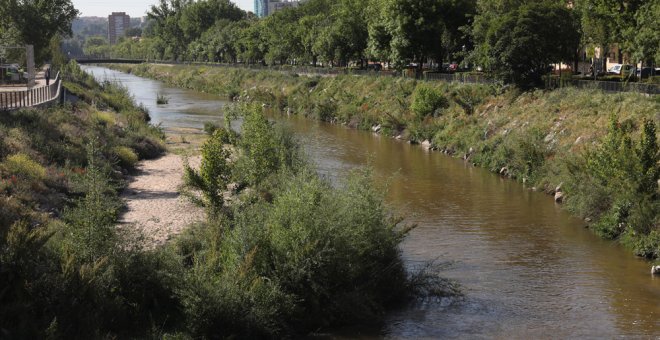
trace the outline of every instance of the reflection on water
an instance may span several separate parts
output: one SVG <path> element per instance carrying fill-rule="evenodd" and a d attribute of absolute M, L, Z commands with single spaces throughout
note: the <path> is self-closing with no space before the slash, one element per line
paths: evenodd
<path fill-rule="evenodd" d="M 650 264 L 636 258 L 613 242 L 603 241 L 584 228 L 583 222 L 568 215 L 546 195 L 531 191 L 519 184 L 465 164 L 461 161 L 384 137 L 299 118 L 291 117 L 277 120 L 293 129 L 322 173 L 334 179 L 341 177 L 351 169 L 369 164 L 379 181 L 388 183 L 388 202 L 420 226 L 410 234 L 403 245 L 404 256 L 411 267 L 433 260 L 452 262 L 443 275 L 459 282 L 466 294 L 465 300 L 451 304 L 436 302 L 420 303 L 391 314 L 384 334 L 393 338 L 447 337 L 500 337 L 531 338 L 640 336 L 649 337 L 660 336 L 660 279 L 649 276 Z M 169 88 L 159 82 L 100 68 L 85 67 L 97 76 L 105 75 L 126 85 L 138 101 L 149 108 L 154 123 L 162 123 L 164 128 L 200 128 L 205 120 L 220 120 L 220 116 L 209 116 L 208 112 L 218 112 L 224 103 L 220 98 L 185 90 Z M 169 105 L 155 105 L 158 91 L 170 97 Z"/>

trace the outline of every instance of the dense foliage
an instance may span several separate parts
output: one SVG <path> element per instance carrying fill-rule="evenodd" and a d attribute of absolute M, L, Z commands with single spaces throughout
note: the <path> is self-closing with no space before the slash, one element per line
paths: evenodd
<path fill-rule="evenodd" d="M 271 125 L 265 117 L 260 106 L 244 106 L 237 109 L 244 119 L 239 136 L 223 128 L 214 129 L 203 147 L 201 170 L 187 169 L 187 184 L 191 190 L 200 190 L 204 198 L 200 202 L 209 209 L 209 225 L 189 230 L 173 247 L 187 262 L 185 286 L 180 293 L 189 330 L 196 335 L 211 337 L 221 334 L 234 334 L 250 337 L 260 336 L 279 337 L 334 326 L 378 323 L 386 308 L 401 301 L 415 289 L 403 266 L 398 245 L 408 229 L 398 227 L 398 221 L 387 214 L 380 191 L 375 189 L 367 173 L 354 173 L 339 190 L 319 177 L 304 157 L 290 133 Z"/>
<path fill-rule="evenodd" d="M 35 58 L 36 62 L 41 62 L 48 59 L 49 55 L 48 47 L 51 39 L 63 35 L 71 35 L 71 22 L 79 13 L 74 7 L 70 0 L 0 0 L 0 44 L 12 46 L 30 44 L 34 46 Z"/>

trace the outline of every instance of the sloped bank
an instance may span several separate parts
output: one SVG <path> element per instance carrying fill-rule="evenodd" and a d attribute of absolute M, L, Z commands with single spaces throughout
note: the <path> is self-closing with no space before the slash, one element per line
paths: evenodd
<path fill-rule="evenodd" d="M 476 165 L 523 182 L 531 188 L 545 191 L 564 203 L 569 210 L 585 219 L 593 230 L 603 237 L 620 240 L 640 256 L 657 259 L 660 254 L 660 234 L 658 188 L 658 134 L 655 127 L 660 120 L 660 104 L 657 98 L 638 94 L 608 94 L 595 90 L 562 89 L 550 92 L 540 91 L 521 93 L 516 90 L 487 85 L 463 85 L 389 78 L 349 76 L 325 77 L 296 76 L 278 72 L 196 66 L 142 65 L 111 65 L 116 69 L 164 81 L 172 85 L 225 96 L 234 100 L 260 103 L 277 112 L 303 115 L 364 130 L 369 130 L 458 156 Z"/>

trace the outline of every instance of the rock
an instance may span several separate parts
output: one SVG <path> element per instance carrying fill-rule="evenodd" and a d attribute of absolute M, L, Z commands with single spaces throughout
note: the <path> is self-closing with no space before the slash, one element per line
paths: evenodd
<path fill-rule="evenodd" d="M 505 177 L 508 173 L 508 169 L 505 165 L 505 167 L 502 167 L 499 172 L 500 175 L 505 175 Z"/>
<path fill-rule="evenodd" d="M 381 125 L 379 124 L 374 126 L 370 129 L 374 132 L 377 133 L 381 130 Z"/>
<path fill-rule="evenodd" d="M 563 201 L 564 194 L 560 191 L 559 192 L 555 192 L 554 199 L 556 203 L 562 203 Z"/>
<path fill-rule="evenodd" d="M 591 218 L 587 217 L 583 220 L 586 222 L 589 223 L 593 220 Z"/>
<path fill-rule="evenodd" d="M 427 150 L 431 149 L 432 145 L 430 141 L 429 140 L 425 140 L 421 143 L 422 149 L 423 147 L 426 151 Z"/>
<path fill-rule="evenodd" d="M 554 139 L 556 134 L 554 133 L 556 132 L 550 132 L 549 134 L 545 136 L 544 141 L 546 143 L 550 143 Z"/>
<path fill-rule="evenodd" d="M 396 136 L 395 139 L 400 140 L 403 138 L 401 134 L 400 134 Z"/>
<path fill-rule="evenodd" d="M 651 270 L 651 274 L 654 275 L 660 275 L 660 265 L 656 266 L 652 266 Z"/>

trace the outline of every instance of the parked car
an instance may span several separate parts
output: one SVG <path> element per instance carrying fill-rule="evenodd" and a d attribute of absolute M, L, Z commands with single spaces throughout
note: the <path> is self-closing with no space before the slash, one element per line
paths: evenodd
<path fill-rule="evenodd" d="M 0 77 L 3 82 L 18 82 L 22 80 L 27 79 L 27 72 L 24 72 L 20 69 L 18 64 L 2 64 L 0 67 Z"/>
<path fill-rule="evenodd" d="M 368 64 L 366 68 L 368 69 L 366 70 L 381 71 L 382 69 L 382 65 L 379 63 L 374 63 L 372 64 Z"/>
<path fill-rule="evenodd" d="M 656 74 L 658 74 L 658 72 L 651 67 L 643 67 L 639 69 L 638 68 L 636 75 L 641 79 L 645 79 Z"/>
<path fill-rule="evenodd" d="M 631 65 L 625 64 L 615 64 L 607 70 L 607 74 L 625 75 L 623 76 L 628 75 L 635 72 L 635 67 Z"/>

